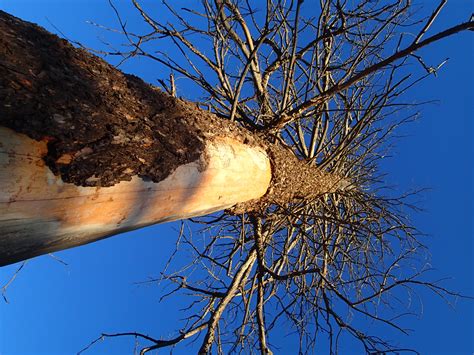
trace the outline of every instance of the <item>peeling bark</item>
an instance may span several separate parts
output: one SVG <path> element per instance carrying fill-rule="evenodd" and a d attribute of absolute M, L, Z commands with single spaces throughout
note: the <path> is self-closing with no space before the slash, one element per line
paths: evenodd
<path fill-rule="evenodd" d="M 191 103 L 169 96 L 132 75 L 125 74 L 98 58 L 33 24 L 25 22 L 0 10 L 0 266 L 38 255 L 79 245 L 150 224 L 200 215 L 232 207 L 234 212 L 263 211 L 271 203 L 283 204 L 299 199 L 311 198 L 340 188 L 342 179 L 324 172 L 297 159 L 292 152 L 256 133 L 252 133 L 235 123 L 221 119 Z"/>
<path fill-rule="evenodd" d="M 179 166 L 165 179 L 157 183 L 135 176 L 129 181 L 122 181 L 110 187 L 86 187 L 64 182 L 60 176 L 54 175 L 42 160 L 48 149 L 46 142 L 33 140 L 25 135 L 0 127 L 0 266 L 35 256 L 80 245 L 151 224 L 203 215 L 230 207 L 239 202 L 257 198 L 265 194 L 271 179 L 270 164 L 264 150 L 246 145 L 230 138 L 221 138 L 206 141 L 204 154 L 196 161 Z"/>
<path fill-rule="evenodd" d="M 48 150 L 44 159 L 48 167 L 65 181 L 82 186 L 112 186 L 121 181 L 129 181 L 135 174 L 158 183 L 179 166 L 197 160 L 203 151 L 205 140 L 217 136 L 230 136 L 241 141 L 251 142 L 252 136 L 238 126 L 221 120 L 209 113 L 198 109 L 195 105 L 169 96 L 132 75 L 123 74 L 101 59 L 74 47 L 67 42 L 37 26 L 0 12 L 0 106 L 0 125 L 25 134 L 34 139 L 48 141 Z"/>

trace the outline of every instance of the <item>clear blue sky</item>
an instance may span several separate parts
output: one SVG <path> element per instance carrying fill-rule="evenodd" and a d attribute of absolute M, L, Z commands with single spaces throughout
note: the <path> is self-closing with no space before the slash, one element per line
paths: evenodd
<path fill-rule="evenodd" d="M 172 335 L 177 326 L 179 302 L 175 299 L 162 304 L 158 302 L 163 289 L 153 286 L 139 286 L 135 283 L 158 275 L 172 249 L 179 225 L 175 222 L 143 229 L 78 248 L 55 254 L 69 265 L 63 265 L 46 255 L 28 262 L 8 291 L 9 305 L 0 300 L 0 354 L 74 354 L 102 332 L 138 331 L 158 337 Z M 438 99 L 439 103 L 422 107 L 423 118 L 403 132 L 409 135 L 399 142 L 386 168 L 390 175 L 390 181 L 399 185 L 401 189 L 415 187 L 431 187 L 432 191 L 423 197 L 422 206 L 426 211 L 413 217 L 416 225 L 429 235 L 427 242 L 432 253 L 432 263 L 442 277 L 452 277 L 446 285 L 465 294 L 473 295 L 473 236 L 473 158 L 474 54 L 473 33 L 466 33 L 434 45 L 423 52 L 427 62 L 435 64 L 450 56 L 450 60 L 437 77 L 428 79 L 411 92 L 410 98 L 419 101 Z M 400 335 L 403 344 L 417 349 L 423 354 L 473 354 L 473 302 L 460 300 L 453 309 L 431 294 L 424 294 L 422 318 L 412 318 L 409 323 L 414 332 L 408 337 Z M 0 0 L 0 8 L 16 16 L 39 24 L 56 33 L 58 28 L 68 37 L 93 48 L 100 46 L 97 37 L 103 33 L 85 22 L 89 20 L 106 25 L 117 26 L 107 1 L 97 0 L 70 1 L 24 0 Z M 433 30 L 440 29 L 468 19 L 474 10 L 472 0 L 451 0 Z M 133 350 L 133 339 L 117 339 L 104 342 L 91 349 L 87 354 L 127 354 Z M 152 83 L 165 75 L 143 61 L 140 65 L 126 65 L 121 69 L 135 73 Z M 5 283 L 19 265 L 13 265 L 0 269 L 0 286 Z M 190 348 L 178 347 L 174 354 L 188 354 Z M 437 1 L 424 0 L 426 6 L 435 6 Z"/>

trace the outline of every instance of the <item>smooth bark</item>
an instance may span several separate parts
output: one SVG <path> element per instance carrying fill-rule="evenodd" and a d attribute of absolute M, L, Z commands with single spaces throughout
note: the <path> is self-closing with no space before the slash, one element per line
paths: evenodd
<path fill-rule="evenodd" d="M 46 166 L 42 158 L 47 152 L 46 142 L 37 141 L 9 129 L 0 127 L 0 266 L 44 254 L 92 242 L 102 238 L 153 224 L 207 214 L 230 207 L 240 202 L 258 198 L 265 194 L 271 179 L 270 162 L 263 149 L 248 146 L 229 138 L 217 139 L 209 142 L 200 160 L 180 166 L 164 180 L 157 183 L 135 176 L 129 181 L 124 181 L 109 187 L 87 187 L 66 183 Z"/>

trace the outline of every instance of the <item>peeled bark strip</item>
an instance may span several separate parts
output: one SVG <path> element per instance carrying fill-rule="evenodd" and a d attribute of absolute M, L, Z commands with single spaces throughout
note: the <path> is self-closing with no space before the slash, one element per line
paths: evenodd
<path fill-rule="evenodd" d="M 42 160 L 48 149 L 45 141 L 39 142 L 5 128 L 0 128 L 0 242 L 0 266 L 35 256 L 84 244 L 112 235 L 156 223 L 203 215 L 230 207 L 239 202 L 261 197 L 266 191 L 271 179 L 270 164 L 265 152 L 261 149 L 248 146 L 230 138 L 209 140 L 200 159 L 180 166 L 162 181 L 155 183 L 135 176 L 129 181 L 123 181 L 110 187 L 85 187 L 63 182 L 60 176 L 55 176 Z"/>
<path fill-rule="evenodd" d="M 342 180 L 297 160 L 293 153 L 246 130 L 235 123 L 220 119 L 188 102 L 169 96 L 132 75 L 124 74 L 102 60 L 33 24 L 26 22 L 0 11 L 0 266 L 46 253 L 64 249 L 151 224 L 201 215 L 235 206 L 236 212 L 263 211 L 271 202 L 280 204 L 335 191 Z"/>

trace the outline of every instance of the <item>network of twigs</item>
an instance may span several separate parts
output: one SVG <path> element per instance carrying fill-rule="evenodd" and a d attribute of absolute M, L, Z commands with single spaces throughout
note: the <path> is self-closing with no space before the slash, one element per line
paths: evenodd
<path fill-rule="evenodd" d="M 442 296 L 457 296 L 437 283 L 427 281 L 424 275 L 429 269 L 420 236 L 407 218 L 413 193 L 395 197 L 386 187 L 377 164 L 388 154 L 393 131 L 400 125 L 417 117 L 413 105 L 402 102 L 404 93 L 419 81 L 436 72 L 443 63 L 430 68 L 415 52 L 424 46 L 473 26 L 473 22 L 466 22 L 430 37 L 426 34 L 446 2 L 442 1 L 429 18 L 415 22 L 410 1 L 274 0 L 255 2 L 239 0 L 202 0 L 199 6 L 177 9 L 165 2 L 158 8 L 145 8 L 136 0 L 131 1 L 147 26 L 146 34 L 134 33 L 111 1 L 112 8 L 128 41 L 126 50 L 107 49 L 103 54 L 119 56 L 123 61 L 139 56 L 154 60 L 171 73 L 169 79 L 160 81 L 165 90 L 176 96 L 175 79 L 186 78 L 201 90 L 200 105 L 226 120 L 236 121 L 254 133 L 285 145 L 300 159 L 319 169 L 348 178 L 352 185 L 343 191 L 270 207 L 265 213 L 234 215 L 225 213 L 192 221 L 203 224 L 202 232 L 193 234 L 183 223 L 176 252 L 192 251 L 192 264 L 173 269 L 172 262 L 159 279 L 175 286 L 167 296 L 182 292 L 189 296 L 189 305 L 185 310 L 186 320 L 174 339 L 162 340 L 137 333 L 103 334 L 101 338 L 109 336 L 134 336 L 150 343 L 142 352 L 175 345 L 189 337 L 200 342 L 200 353 L 255 352 L 269 355 L 274 349 L 271 334 L 283 326 L 291 329 L 299 340 L 299 353 L 305 353 L 314 349 L 337 354 L 339 345 L 348 335 L 358 340 L 367 353 L 390 352 L 405 350 L 365 331 L 361 318 L 406 332 L 397 322 L 399 316 L 411 312 L 407 302 L 419 287 L 425 287 Z M 414 61 L 420 70 L 418 75 L 407 71 L 406 64 Z"/>

